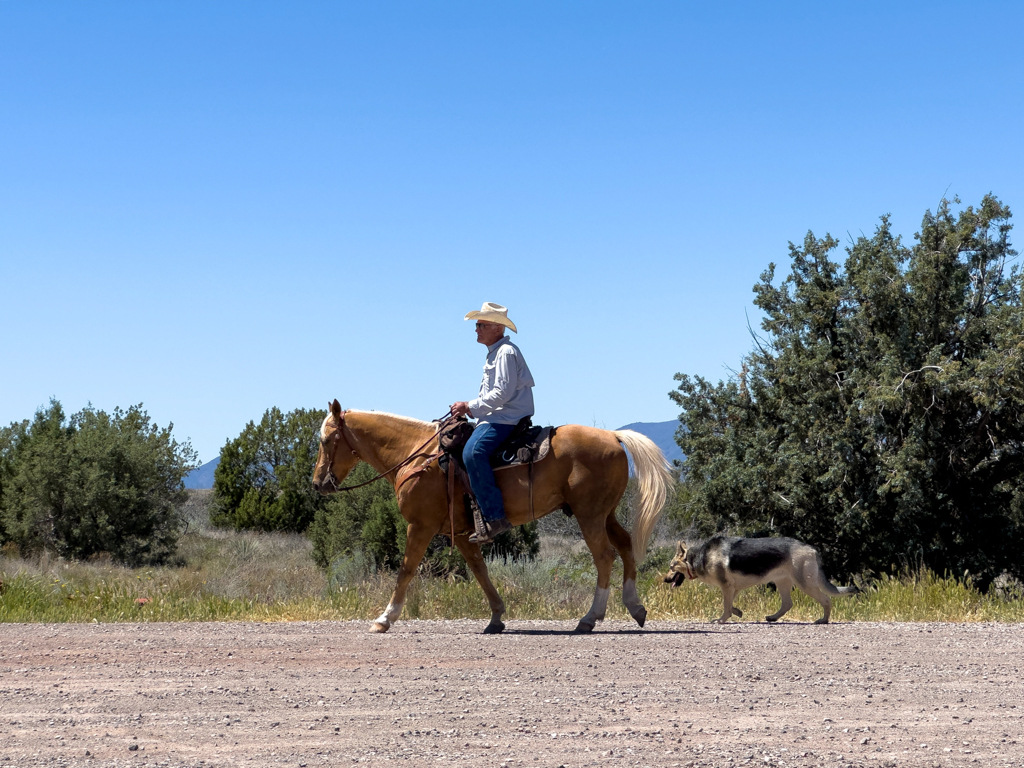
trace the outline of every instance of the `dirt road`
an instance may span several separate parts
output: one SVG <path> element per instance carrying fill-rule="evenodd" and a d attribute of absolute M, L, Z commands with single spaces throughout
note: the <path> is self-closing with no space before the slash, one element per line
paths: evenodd
<path fill-rule="evenodd" d="M 0 625 L 0 766 L 326 766 L 368 764 L 499 766 L 965 766 L 1024 766 L 1023 629 L 1022 625 L 860 624 L 817 626 L 791 623 L 715 625 L 651 621 L 646 628 L 606 621 L 593 636 L 572 636 L 570 623 L 512 622 L 503 636 L 481 636 L 481 621 L 423 622 L 401 622 L 386 636 L 368 634 L 366 623 L 48 625 Z"/>

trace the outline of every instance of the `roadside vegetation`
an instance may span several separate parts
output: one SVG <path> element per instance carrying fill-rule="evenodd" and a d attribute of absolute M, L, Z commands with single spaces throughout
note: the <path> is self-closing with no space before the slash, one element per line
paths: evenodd
<path fill-rule="evenodd" d="M 227 531 L 191 525 L 178 544 L 182 565 L 130 568 L 100 557 L 88 562 L 65 560 L 46 553 L 23 558 L 10 546 L 0 556 L 0 622 L 44 622 L 373 620 L 387 603 L 394 585 L 394 573 L 374 568 L 368 558 L 358 555 L 339 558 L 326 570 L 314 564 L 310 539 L 297 534 Z M 834 600 L 833 621 L 1024 621 L 1024 600 L 1018 590 L 982 592 L 970 582 L 950 576 L 941 578 L 924 569 L 888 575 L 861 585 L 865 594 Z M 508 620 L 545 619 L 565 621 L 569 630 L 590 606 L 596 576 L 591 557 L 583 542 L 570 535 L 541 535 L 539 553 L 534 560 L 491 559 L 489 570 L 508 607 Z M 707 621 L 719 616 L 721 603 L 718 591 L 692 581 L 675 590 L 661 581 L 674 551 L 670 541 L 661 541 L 642 566 L 638 586 L 652 622 L 667 620 Z M 431 575 L 426 565 L 412 585 L 402 619 L 489 619 L 484 596 L 474 580 L 455 573 Z M 743 591 L 737 600 L 746 621 L 757 621 L 778 608 L 778 596 L 768 587 Z M 820 606 L 794 591 L 796 605 L 783 621 L 812 621 L 820 615 Z M 630 619 L 619 601 L 621 570 L 616 568 L 608 619 Z"/>
<path fill-rule="evenodd" d="M 901 561 L 919 562 L 936 573 L 968 574 L 985 587 L 1005 572 L 1024 580 L 1024 342 L 1024 277 L 1010 242 L 1010 209 L 988 194 L 977 208 L 948 199 L 924 215 L 913 243 L 904 243 L 884 216 L 874 234 L 851 238 L 843 261 L 833 260 L 840 242 L 808 233 L 800 245 L 790 244 L 789 264 L 778 279 L 771 263 L 754 287 L 755 303 L 764 315 L 751 352 L 736 364 L 732 378 L 715 384 L 701 377 L 678 374 L 674 399 L 682 409 L 678 441 L 687 458 L 681 472 L 686 496 L 679 521 L 704 534 L 727 530 L 734 535 L 789 536 L 809 543 L 824 553 L 837 579 L 865 572 L 885 573 Z"/>
<path fill-rule="evenodd" d="M 186 500 L 182 478 L 197 466 L 196 455 L 188 442 L 178 443 L 172 436 L 173 425 L 162 428 L 152 422 L 141 404 L 109 413 L 89 407 L 68 417 L 58 401 L 52 400 L 32 418 L 0 429 L 0 544 L 26 555 L 48 552 L 68 559 L 85 560 L 102 554 L 127 566 L 158 565 L 173 561 L 180 529 L 178 509 Z"/>
<path fill-rule="evenodd" d="M 791 536 L 817 548 L 834 582 L 857 581 L 864 594 L 835 601 L 835 620 L 1022 621 L 1024 524 L 1024 276 L 1010 242 L 1011 211 L 990 194 L 976 208 L 943 199 L 935 213 L 926 212 L 913 244 L 905 245 L 884 216 L 874 234 L 851 240 L 842 263 L 832 259 L 839 241 L 808 233 L 801 245 L 790 244 L 788 274 L 779 280 L 771 263 L 753 289 L 762 315 L 761 332 L 729 381 L 717 383 L 680 373 L 672 397 L 681 409 L 677 440 L 687 459 L 676 467 L 677 488 L 638 584 L 651 618 L 706 619 L 718 615 L 719 594 L 699 584 L 671 590 L 660 581 L 677 535 Z M 387 603 L 405 546 L 405 528 L 392 486 L 383 481 L 323 498 L 310 485 L 324 410 L 270 408 L 223 446 L 211 491 L 185 493 L 183 480 L 198 458 L 190 446 L 151 422 L 141 404 L 108 413 L 89 407 L 69 417 L 55 399 L 30 418 L 0 430 L 0 621 L 373 619 Z M 589 606 L 596 573 L 574 520 L 557 513 L 504 534 L 483 550 L 512 618 L 578 619 Z M 407 618 L 488 618 L 484 600 L 461 559 L 440 537 L 430 547 L 402 614 Z M 738 603 L 749 620 L 777 610 L 775 591 L 765 588 L 741 593 Z M 819 606 L 798 596 L 792 619 L 817 619 Z M 354 485 L 374 477 L 374 470 L 359 463 L 346 480 Z M 628 529 L 632 481 L 616 514 Z M 608 618 L 627 618 L 613 599 Z"/>

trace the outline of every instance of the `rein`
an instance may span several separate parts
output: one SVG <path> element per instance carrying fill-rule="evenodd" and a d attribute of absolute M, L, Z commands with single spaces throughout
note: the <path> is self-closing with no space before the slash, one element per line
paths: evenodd
<path fill-rule="evenodd" d="M 333 472 L 334 459 L 342 438 L 342 431 L 344 427 L 344 410 L 341 417 L 341 423 L 335 433 L 335 442 L 328 467 L 328 478 L 335 487 L 335 491 L 345 491 L 357 489 L 370 484 L 407 465 L 415 459 L 423 455 L 422 449 L 437 437 L 437 431 L 411 453 L 407 458 L 371 479 L 355 485 L 339 487 Z M 450 420 L 455 416 L 450 412 L 438 422 L 438 432 Z"/>

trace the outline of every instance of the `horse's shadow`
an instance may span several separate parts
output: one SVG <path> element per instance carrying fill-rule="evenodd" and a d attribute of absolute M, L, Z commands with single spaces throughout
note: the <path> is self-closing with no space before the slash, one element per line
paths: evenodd
<path fill-rule="evenodd" d="M 600 631 L 596 630 L 590 633 L 579 633 L 571 629 L 507 628 L 501 634 L 507 635 L 550 636 L 583 636 L 588 634 L 605 636 L 628 635 L 705 635 L 729 632 L 730 628 L 746 626 L 781 627 L 807 627 L 816 626 L 813 621 L 795 621 L 777 622 L 755 621 L 734 622 L 722 625 L 712 621 L 701 627 L 674 629 L 645 629 L 637 628 Z M 839 625 L 849 624 L 853 622 L 830 622 L 830 625 Z"/>
<path fill-rule="evenodd" d="M 555 629 L 507 628 L 500 634 L 511 635 L 546 636 L 573 636 L 577 637 L 588 636 L 651 635 L 685 635 L 714 633 L 715 629 L 630 629 L 599 631 L 587 633 L 577 632 L 571 629 Z"/>

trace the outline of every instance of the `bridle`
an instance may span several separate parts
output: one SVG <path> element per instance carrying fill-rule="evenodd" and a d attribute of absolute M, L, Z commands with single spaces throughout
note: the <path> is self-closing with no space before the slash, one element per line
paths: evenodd
<path fill-rule="evenodd" d="M 363 487 L 372 483 L 407 465 L 422 454 L 422 449 L 437 437 L 437 433 L 432 435 L 406 458 L 389 469 L 368 480 L 361 483 L 349 486 L 339 486 L 339 482 L 333 471 L 333 465 L 339 447 L 344 440 L 354 456 L 359 456 L 358 452 L 352 448 L 348 440 L 343 437 L 345 411 L 341 411 L 340 416 L 335 418 L 339 423 L 331 439 L 333 444 L 327 470 L 326 480 L 330 482 L 335 491 L 347 491 Z M 450 411 L 442 419 L 438 420 L 438 430 L 451 419 L 455 417 Z"/>
<path fill-rule="evenodd" d="M 341 411 L 340 415 L 336 418 L 339 423 L 331 439 L 333 444 L 327 468 L 327 474 L 325 479 L 337 490 L 346 490 L 348 489 L 339 487 L 339 481 L 333 472 L 333 465 L 336 457 L 337 451 L 343 441 L 349 448 L 353 456 L 358 456 L 357 450 L 351 448 L 351 446 L 343 436 L 344 422 L 345 411 Z"/>

